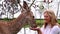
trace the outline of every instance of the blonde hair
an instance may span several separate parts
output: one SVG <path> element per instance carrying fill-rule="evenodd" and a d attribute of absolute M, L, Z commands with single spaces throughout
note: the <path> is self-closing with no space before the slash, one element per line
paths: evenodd
<path fill-rule="evenodd" d="M 45 10 L 44 14 L 47 13 L 51 19 L 50 20 L 50 24 L 52 28 L 55 24 L 56 26 L 57 21 L 56 16 L 55 17 L 54 11 L 50 10 Z M 44 23 L 44 27 L 46 28 L 47 24 L 48 23 Z"/>

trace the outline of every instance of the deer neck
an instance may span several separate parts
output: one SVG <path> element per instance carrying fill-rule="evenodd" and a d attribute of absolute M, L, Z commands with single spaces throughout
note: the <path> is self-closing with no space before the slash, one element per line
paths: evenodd
<path fill-rule="evenodd" d="M 26 24 L 26 20 L 27 20 L 24 15 L 21 14 L 19 17 L 9 23 L 10 25 L 9 24 L 9 29 L 11 32 L 11 33 L 15 34 L 16 33 L 20 30 L 21 30 L 22 27 Z"/>

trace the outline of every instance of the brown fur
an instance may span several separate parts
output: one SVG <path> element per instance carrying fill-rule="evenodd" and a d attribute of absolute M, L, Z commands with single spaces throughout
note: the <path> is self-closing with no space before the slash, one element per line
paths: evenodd
<path fill-rule="evenodd" d="M 22 10 L 23 11 L 19 16 L 19 17 L 13 20 L 8 22 L 7 21 L 0 21 L 0 34 L 17 34 L 18 31 L 21 30 L 21 29 L 24 25 L 28 24 L 31 25 L 31 27 L 36 27 L 36 24 L 34 18 L 33 18 L 33 13 L 29 9 L 26 9 L 24 11 Z M 26 11 L 26 12 L 25 12 Z M 29 11 L 29 12 L 28 12 Z"/>

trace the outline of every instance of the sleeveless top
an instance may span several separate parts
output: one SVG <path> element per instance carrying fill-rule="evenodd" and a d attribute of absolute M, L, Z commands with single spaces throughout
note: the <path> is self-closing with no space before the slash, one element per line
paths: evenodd
<path fill-rule="evenodd" d="M 60 28 L 56 25 L 51 28 L 50 25 L 47 25 L 45 29 L 44 26 L 41 28 L 42 33 L 45 34 L 60 34 Z"/>

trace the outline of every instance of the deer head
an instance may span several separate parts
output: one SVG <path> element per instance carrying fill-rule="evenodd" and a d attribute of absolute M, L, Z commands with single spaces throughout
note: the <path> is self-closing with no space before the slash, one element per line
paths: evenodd
<path fill-rule="evenodd" d="M 32 26 L 30 27 L 36 27 L 36 25 L 33 13 L 31 12 L 31 8 L 30 8 L 33 4 L 35 0 L 34 0 L 30 6 L 27 6 L 29 5 L 25 2 L 27 1 L 23 1 L 23 5 L 22 7 L 19 1 L 21 0 L 11 0 L 12 4 L 13 4 L 17 2 L 20 6 L 21 9 L 23 10 L 20 12 L 26 16 L 25 18 L 27 19 L 27 23 L 30 25 Z"/>
<path fill-rule="evenodd" d="M 23 2 L 23 6 L 24 10 L 23 8 L 24 11 L 21 12 L 26 14 L 23 14 L 27 16 L 25 17 L 27 20 L 28 24 L 32 27 L 37 27 L 34 17 L 33 12 L 32 13 L 30 7 L 28 7 L 28 5 L 24 0 Z"/>

